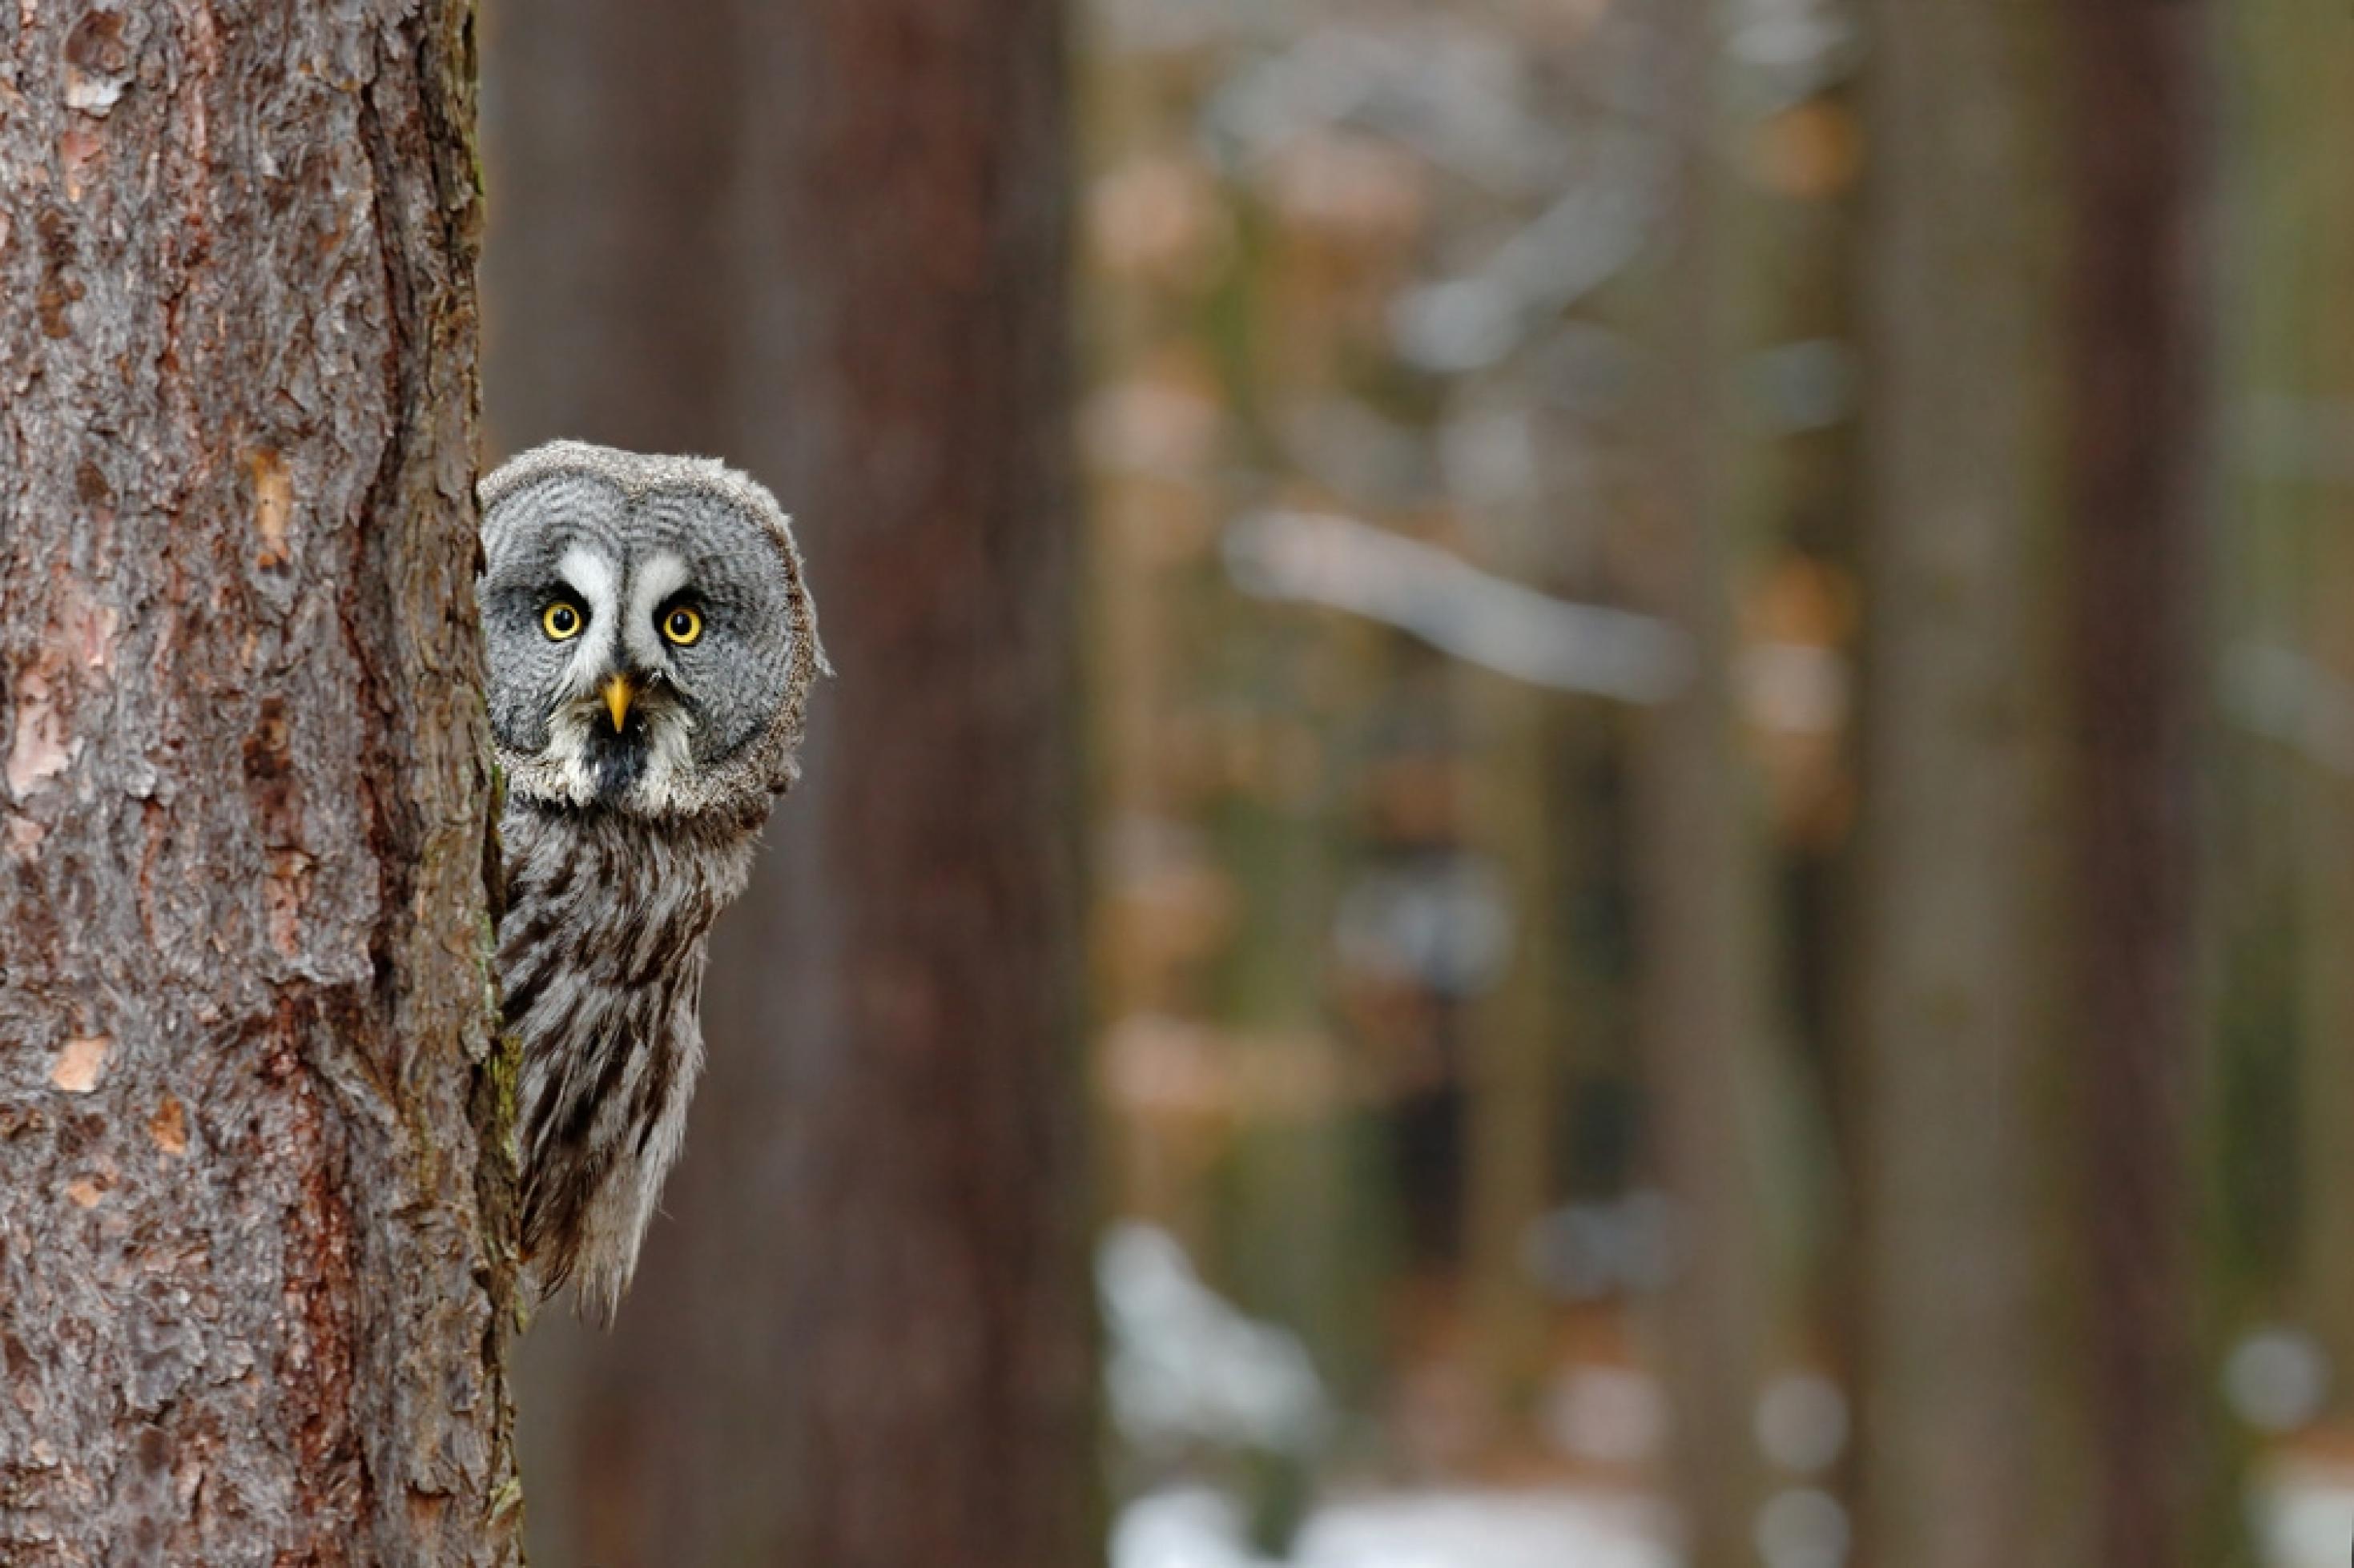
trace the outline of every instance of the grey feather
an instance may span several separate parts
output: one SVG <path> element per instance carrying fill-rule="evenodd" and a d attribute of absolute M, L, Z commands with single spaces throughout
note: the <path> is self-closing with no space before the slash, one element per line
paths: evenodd
<path fill-rule="evenodd" d="M 482 481 L 484 567 L 478 591 L 489 655 L 492 726 L 509 789 L 502 826 L 509 880 L 498 957 L 506 1025 L 524 1054 L 518 1112 L 525 1254 L 543 1295 L 575 1281 L 582 1301 L 610 1314 L 628 1283 L 664 1176 L 676 1156 L 704 1051 L 696 1012 L 710 925 L 744 887 L 769 804 L 793 783 L 809 688 L 827 668 L 790 521 L 763 487 L 711 459 L 647 456 L 566 440 L 525 452 Z M 616 715 L 607 687 L 617 673 L 627 679 L 626 718 Z M 574 613 L 559 636 L 547 619 L 559 602 Z"/>

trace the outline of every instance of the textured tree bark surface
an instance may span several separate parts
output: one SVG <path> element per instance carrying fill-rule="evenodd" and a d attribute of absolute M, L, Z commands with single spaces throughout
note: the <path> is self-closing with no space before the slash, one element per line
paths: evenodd
<path fill-rule="evenodd" d="M 2081 1191 L 2093 1408 L 2094 1561 L 2158 1568 L 2219 1560 L 2205 1489 L 2214 1450 L 2200 1364 L 2196 1084 L 2199 1007 L 2194 879 L 2198 819 L 2196 631 L 2203 561 L 2200 523 L 2207 505 L 2205 275 L 2201 239 L 2212 16 L 2198 0 L 2073 0 L 2062 9 L 2071 57 L 2070 196 L 2078 228 L 2073 260 L 2071 645 L 2078 743 L 2073 768 L 2081 899 L 2075 938 L 2084 1137 Z"/>
<path fill-rule="evenodd" d="M 504 1238 L 512 1178 L 488 1137 L 508 1081 L 493 1057 L 487 972 L 489 779 L 473 606 L 474 235 L 471 11 L 462 0 L 387 0 L 369 7 L 257 4 L 21 5 L 0 11 L 0 1559 L 13 1564 L 506 1563 L 520 1557 L 503 1361 L 512 1284 Z"/>
<path fill-rule="evenodd" d="M 2057 1177 L 2052 1065 L 2059 1052 L 2057 895 L 2066 868 L 2028 847 L 2057 841 L 2058 553 L 2060 385 L 2048 346 L 2061 317 L 2056 204 L 2038 199 L 2057 172 L 2050 91 L 2057 79 L 2051 20 L 2031 8 L 1967 0 L 1880 0 L 1868 85 L 1873 182 L 1866 206 L 1868 603 L 1857 1015 L 1864 1127 L 1858 1171 L 1861 1558 L 1923 1568 L 2054 1568 L 2084 1560 L 2060 1522 L 2076 1513 L 2062 1401 L 2046 1394 L 2056 1310 L 2044 1270 Z"/>
<path fill-rule="evenodd" d="M 1066 132 L 1060 8 L 1047 0 L 737 0 L 673 28 L 631 0 L 511 0 L 492 18 L 493 188 L 529 206 L 498 210 L 489 257 L 493 427 L 509 450 L 557 435 L 722 453 L 770 482 L 796 517 L 837 679 L 817 695 L 803 785 L 780 806 L 755 888 L 716 927 L 705 1010 L 712 1065 L 642 1266 L 610 1340 L 546 1319 L 531 1334 L 525 1442 L 541 1554 L 610 1568 L 786 1562 L 843 1568 L 1066 1568 L 1100 1560 L 1079 1037 L 1070 614 L 1075 522 L 1066 457 Z"/>

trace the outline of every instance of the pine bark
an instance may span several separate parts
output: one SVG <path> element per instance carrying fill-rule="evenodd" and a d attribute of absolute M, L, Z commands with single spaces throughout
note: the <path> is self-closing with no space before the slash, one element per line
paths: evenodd
<path fill-rule="evenodd" d="M 535 1498 L 571 1499 L 539 1539 L 549 1555 L 615 1567 L 784 1561 L 851 1568 L 1066 1568 L 1100 1560 L 1078 995 L 1071 615 L 1076 514 L 1066 463 L 1066 94 L 1059 7 L 1044 0 L 835 0 L 703 7 L 691 27 L 650 37 L 626 1 L 514 0 L 493 37 L 494 189 L 529 182 L 535 216 L 493 235 L 493 420 L 509 447 L 558 435 L 718 451 L 769 481 L 796 516 L 837 678 L 817 695 L 803 784 L 780 806 L 753 890 L 717 927 L 704 1009 L 712 1065 L 636 1284 L 609 1342 L 545 1322 L 526 1355 L 571 1414 L 525 1433 Z M 676 110 L 657 145 L 629 132 L 652 103 Z M 534 301 L 553 285 L 584 302 L 560 319 Z M 558 50 L 569 84 L 533 69 Z"/>
<path fill-rule="evenodd" d="M 471 10 L 461 0 L 400 0 L 372 7 L 28 5 L 0 12 L 0 1558 L 11 1563 L 510 1563 L 520 1560 L 503 1354 L 513 1286 L 505 1239 L 512 1182 L 493 1133 L 506 1086 L 488 1009 L 490 780 L 473 605 L 474 232 Z"/>

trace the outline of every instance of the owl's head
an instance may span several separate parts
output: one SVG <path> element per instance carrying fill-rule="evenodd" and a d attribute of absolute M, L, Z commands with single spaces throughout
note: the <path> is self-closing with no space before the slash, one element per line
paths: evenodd
<path fill-rule="evenodd" d="M 826 667 L 790 522 L 765 488 L 712 459 L 645 455 L 562 440 L 518 455 L 481 482 L 484 569 L 477 589 L 487 645 L 491 723 L 511 792 L 526 800 L 654 818 L 760 811 L 795 779 L 804 704 L 812 679 Z"/>

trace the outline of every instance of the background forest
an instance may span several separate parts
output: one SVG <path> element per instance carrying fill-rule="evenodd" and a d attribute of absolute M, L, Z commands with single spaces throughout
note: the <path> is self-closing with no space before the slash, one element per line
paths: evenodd
<path fill-rule="evenodd" d="M 713 1065 L 635 1290 L 609 1335 L 550 1316 L 521 1348 L 521 1443 L 535 1560 L 554 1564 L 1012 1563 L 1126 1568 L 2340 1563 L 2354 1526 L 2354 14 L 2296 0 L 901 0 L 486 1 L 482 13 L 487 459 L 556 435 L 728 455 L 796 510 L 839 679 L 819 699 L 806 787 L 781 808 L 755 893 L 722 927 L 705 1000 Z M 1070 910 L 997 898 L 1006 870 L 1069 850 Z M 1023 775 L 973 765 L 1012 732 L 1050 762 Z"/>

